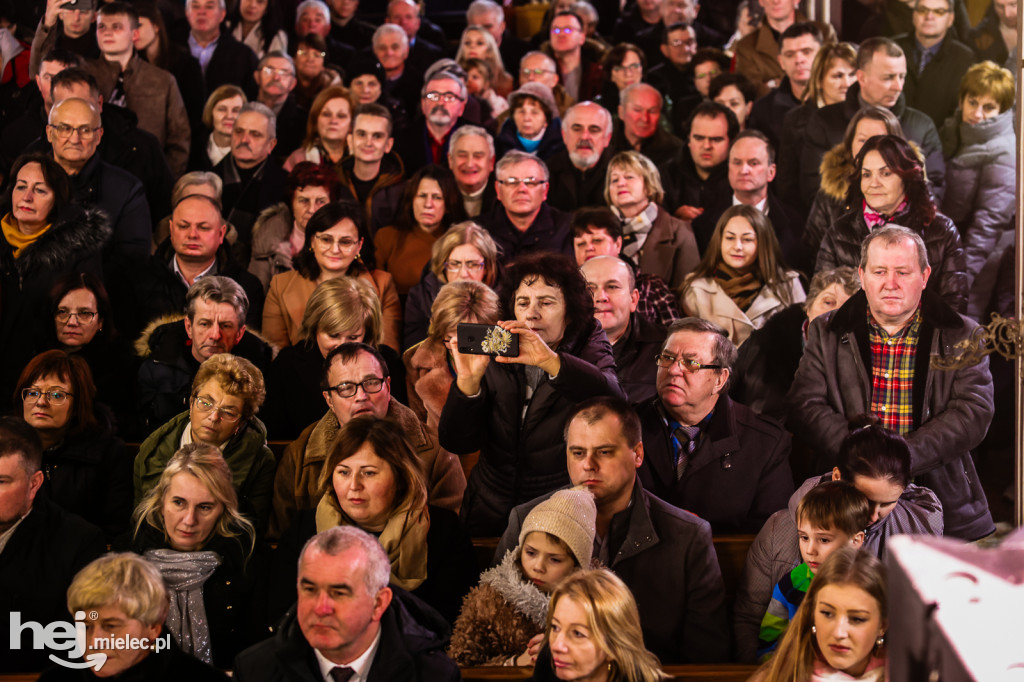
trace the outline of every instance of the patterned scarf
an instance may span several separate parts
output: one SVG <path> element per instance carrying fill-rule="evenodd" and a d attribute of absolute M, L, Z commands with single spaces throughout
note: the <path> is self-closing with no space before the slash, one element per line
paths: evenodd
<path fill-rule="evenodd" d="M 899 214 L 906 209 L 907 201 L 905 198 L 892 214 L 889 215 L 877 212 L 870 208 L 867 203 L 863 200 L 863 212 L 864 218 L 869 230 L 889 224 L 894 216 Z"/>
<path fill-rule="evenodd" d="M 613 210 L 622 222 L 622 235 L 623 243 L 622 252 L 635 266 L 639 265 L 639 255 L 653 226 L 653 220 L 657 217 L 658 205 L 652 202 L 642 211 L 631 219 L 624 218 L 618 208 L 613 207 Z"/>
<path fill-rule="evenodd" d="M 212 664 L 209 627 L 202 591 L 203 586 L 221 562 L 220 556 L 213 551 L 181 552 L 169 549 L 146 550 L 144 557 L 158 567 L 170 592 L 170 601 L 166 624 L 183 651 L 207 663 Z"/>
<path fill-rule="evenodd" d="M 724 264 L 718 264 L 714 274 L 714 279 L 724 291 L 742 311 L 746 311 L 764 286 L 755 269 L 744 273 Z"/>

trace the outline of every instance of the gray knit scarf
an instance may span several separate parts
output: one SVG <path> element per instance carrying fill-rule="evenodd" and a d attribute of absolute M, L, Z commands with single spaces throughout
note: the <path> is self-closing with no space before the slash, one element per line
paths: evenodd
<path fill-rule="evenodd" d="M 183 552 L 167 549 L 154 549 L 145 552 L 145 558 L 155 564 L 160 571 L 170 592 L 170 603 L 166 623 L 167 627 L 174 635 L 182 651 L 212 665 L 209 626 L 201 588 L 221 562 L 220 556 L 213 551 Z"/>

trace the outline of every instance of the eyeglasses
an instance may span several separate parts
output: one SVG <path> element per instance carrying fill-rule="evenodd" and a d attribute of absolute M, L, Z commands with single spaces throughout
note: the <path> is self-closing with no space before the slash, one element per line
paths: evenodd
<path fill-rule="evenodd" d="M 83 126 L 75 127 L 62 123 L 57 124 L 50 124 L 49 127 L 54 130 L 57 137 L 61 139 L 67 139 L 77 132 L 81 140 L 85 141 L 89 141 L 93 139 L 98 131 L 101 130 L 102 126 L 93 127 L 89 126 Z"/>
<path fill-rule="evenodd" d="M 671 368 L 675 363 L 683 370 L 690 373 L 695 373 L 701 370 L 720 370 L 724 368 L 720 365 L 708 364 L 703 364 L 695 360 L 682 357 L 677 357 L 663 353 L 655 355 L 655 361 L 658 366 L 664 368 Z"/>
<path fill-rule="evenodd" d="M 643 68 L 642 64 L 638 62 L 632 64 L 626 65 L 616 65 L 612 67 L 612 72 L 620 73 L 626 71 L 638 71 Z"/>
<path fill-rule="evenodd" d="M 435 92 L 429 92 L 424 95 L 425 99 L 431 102 L 437 102 L 452 103 L 457 101 L 459 102 L 464 101 L 462 97 L 455 93 L 446 92 L 444 93 L 433 91 Z"/>
<path fill-rule="evenodd" d="M 78 311 L 74 311 L 64 308 L 59 308 L 55 314 L 55 319 L 62 324 L 67 324 L 72 316 L 76 317 L 80 324 L 89 324 L 99 314 L 95 311 L 88 311 L 82 310 Z"/>
<path fill-rule="evenodd" d="M 671 47 L 680 47 L 684 46 L 689 47 L 696 45 L 696 40 L 690 39 L 671 39 L 666 42 Z"/>
<path fill-rule="evenodd" d="M 327 389 L 336 393 L 339 397 L 346 398 L 352 397 L 356 395 L 358 389 L 361 387 L 366 394 L 374 394 L 378 393 L 382 390 L 384 383 L 384 378 L 373 377 L 360 382 L 344 382 Z"/>
<path fill-rule="evenodd" d="M 924 16 L 931 14 L 941 18 L 949 14 L 950 10 L 946 8 L 929 8 L 919 6 L 915 8 L 914 12 L 919 15 Z"/>
<path fill-rule="evenodd" d="M 722 70 L 711 70 L 707 72 L 702 74 L 695 72 L 694 79 L 712 79 L 722 74 Z"/>
<path fill-rule="evenodd" d="M 571 35 L 578 30 L 571 27 L 563 27 L 561 28 L 552 28 L 551 33 L 558 35 Z"/>
<path fill-rule="evenodd" d="M 543 74 L 552 74 L 557 73 L 553 70 L 538 68 L 524 68 L 520 71 L 524 77 L 535 76 L 539 76 Z"/>
<path fill-rule="evenodd" d="M 303 48 L 297 48 L 297 56 L 303 57 L 308 56 L 312 57 L 319 56 L 321 59 L 326 58 L 326 52 L 311 49 Z"/>
<path fill-rule="evenodd" d="M 270 77 L 277 77 L 283 79 L 290 78 L 294 76 L 293 72 L 287 69 L 278 69 L 268 66 L 264 66 L 261 70 L 264 75 Z"/>
<path fill-rule="evenodd" d="M 197 396 L 193 400 L 196 410 L 201 414 L 215 413 L 215 417 L 230 423 L 236 422 L 241 418 L 241 414 L 233 408 L 227 408 L 217 407 L 210 398 Z"/>
<path fill-rule="evenodd" d="M 446 270 L 450 272 L 458 272 L 464 267 L 468 272 L 473 273 L 481 271 L 485 266 L 485 261 L 467 261 L 447 260 L 444 265 Z"/>
<path fill-rule="evenodd" d="M 499 179 L 496 181 L 500 184 L 510 188 L 515 187 L 521 184 L 531 189 L 543 184 L 547 184 L 546 180 L 531 177 L 529 178 L 519 178 L 512 177 L 504 179 Z"/>
<path fill-rule="evenodd" d="M 44 397 L 48 403 L 55 405 L 60 405 L 64 403 L 68 397 L 73 397 L 74 394 L 61 390 L 42 391 L 38 389 L 26 388 L 21 391 L 21 396 L 24 402 L 32 402 L 37 401 L 40 397 Z"/>
<path fill-rule="evenodd" d="M 360 241 L 347 237 L 335 239 L 329 235 L 322 233 L 317 233 L 314 237 L 319 247 L 325 250 L 330 250 L 337 245 L 341 249 L 346 251 L 356 246 Z"/>

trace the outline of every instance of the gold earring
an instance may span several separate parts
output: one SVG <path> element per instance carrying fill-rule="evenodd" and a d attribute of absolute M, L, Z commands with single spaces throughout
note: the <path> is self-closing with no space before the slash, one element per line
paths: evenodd
<path fill-rule="evenodd" d="M 880 634 L 876 640 L 876 647 L 881 647 L 883 646 L 885 641 L 884 634 L 885 633 L 880 633 Z"/>

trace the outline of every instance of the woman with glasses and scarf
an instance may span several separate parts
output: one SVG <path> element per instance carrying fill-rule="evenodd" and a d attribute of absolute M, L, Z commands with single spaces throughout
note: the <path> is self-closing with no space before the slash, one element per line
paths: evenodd
<path fill-rule="evenodd" d="M 265 387 L 263 375 L 249 360 L 226 353 L 213 355 L 201 365 L 194 379 L 187 409 L 153 432 L 141 445 L 134 464 L 134 487 L 136 504 L 158 483 L 165 466 L 180 448 L 191 443 L 205 443 L 220 448 L 231 471 L 241 510 L 259 532 L 265 527 L 270 510 L 275 469 L 275 459 L 267 444 L 266 428 L 255 414 L 265 399 Z"/>
<path fill-rule="evenodd" d="M 169 593 L 171 604 L 164 624 L 182 651 L 221 669 L 229 669 L 238 653 L 265 636 L 265 547 L 257 541 L 253 524 L 241 513 L 233 479 L 235 474 L 219 448 L 209 443 L 193 442 L 176 449 L 154 485 L 141 500 L 133 515 L 133 532 L 126 548 L 143 556 L 160 570 Z"/>
<path fill-rule="evenodd" d="M 44 493 L 64 509 L 80 516 L 102 529 L 108 540 L 126 529 L 132 503 L 131 471 L 122 440 L 116 436 L 113 418 L 106 406 L 94 402 L 96 391 L 89 365 L 83 357 L 60 350 L 49 350 L 34 357 L 22 371 L 12 398 L 13 405 L 22 405 L 21 418 L 39 434 L 43 447 Z"/>

